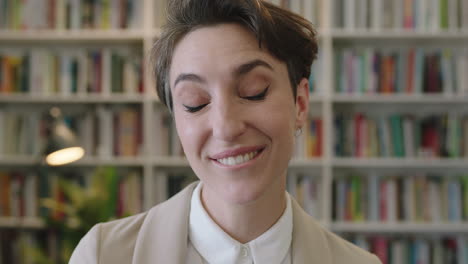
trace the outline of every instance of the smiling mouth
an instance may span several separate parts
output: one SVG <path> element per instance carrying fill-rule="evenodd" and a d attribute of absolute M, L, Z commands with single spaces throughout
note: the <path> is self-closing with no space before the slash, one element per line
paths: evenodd
<path fill-rule="evenodd" d="M 246 153 L 228 157 L 217 159 L 213 159 L 217 162 L 223 165 L 228 166 L 234 166 L 243 164 L 248 162 L 256 158 L 263 150 L 264 149 L 260 149 L 260 150 L 253 151 Z"/>

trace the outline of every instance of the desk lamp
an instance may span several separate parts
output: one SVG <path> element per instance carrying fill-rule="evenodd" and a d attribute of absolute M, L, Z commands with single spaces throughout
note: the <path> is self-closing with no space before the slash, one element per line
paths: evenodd
<path fill-rule="evenodd" d="M 47 142 L 45 150 L 45 160 L 48 165 L 53 166 L 59 166 L 74 162 L 82 158 L 84 154 L 84 150 L 78 143 L 75 135 L 67 126 L 64 121 L 59 108 L 54 106 L 49 112 L 48 119 L 48 132 Z"/>

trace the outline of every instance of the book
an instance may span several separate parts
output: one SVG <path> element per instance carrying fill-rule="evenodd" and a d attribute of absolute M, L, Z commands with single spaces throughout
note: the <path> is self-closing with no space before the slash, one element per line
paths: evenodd
<path fill-rule="evenodd" d="M 371 29 L 375 31 L 379 30 L 383 27 L 383 23 L 382 19 L 383 15 L 383 1 L 385 0 L 373 0 L 375 1 L 371 1 L 371 10 L 370 8 L 371 16 Z"/>
<path fill-rule="evenodd" d="M 52 1 L 42 0 L 25 0 L 21 1 L 11 0 L 3 0 L 0 5 L 0 29 L 20 30 L 43 29 L 53 29 L 57 30 L 70 29 L 117 29 L 138 28 L 141 24 L 141 17 L 142 2 L 138 1 L 116 0 L 117 1 L 104 0 L 100 1 L 86 0 L 56 0 Z"/>
<path fill-rule="evenodd" d="M 356 27 L 356 8 L 357 8 L 355 0 L 345 0 L 347 1 L 343 1 L 344 7 L 343 5 L 344 16 L 344 20 L 343 18 L 344 24 L 344 28 L 348 30 L 354 30 Z"/>
<path fill-rule="evenodd" d="M 450 222 L 454 223 L 466 220 L 468 209 L 465 204 L 467 197 L 466 176 L 462 175 L 453 176 L 423 173 L 406 173 L 402 175 L 387 175 L 370 172 L 366 174 L 349 171 L 333 180 L 333 219 L 337 221 L 358 222 L 362 221 L 373 222 L 394 222 L 403 221 L 408 223 L 425 222 Z"/>
<path fill-rule="evenodd" d="M 338 27 L 350 30 L 361 29 L 369 29 L 377 31 L 383 28 L 400 30 L 400 29 L 424 32 L 424 31 L 437 32 L 449 30 L 451 31 L 468 28 L 468 23 L 466 17 L 468 3 L 467 5 L 465 0 L 375 0 L 371 1 L 365 0 L 356 0 L 350 1 L 336 0 L 333 7 L 335 20 L 334 24 Z"/>
<path fill-rule="evenodd" d="M 321 157 L 322 153 L 323 143 L 323 127 L 322 120 L 318 118 L 311 118 L 303 128 L 301 134 L 296 138 L 295 147 L 293 155 L 294 158 L 302 159 L 311 158 Z"/>
<path fill-rule="evenodd" d="M 130 109 L 123 109 L 116 113 L 115 120 L 116 127 L 115 131 L 115 135 L 114 154 L 118 156 L 135 156 L 139 155 L 140 144 L 140 140 L 139 136 L 140 132 L 139 127 L 141 127 L 141 123 L 139 123 L 139 113 L 133 109 L 129 108 Z"/>
<path fill-rule="evenodd" d="M 34 48 L 27 52 L 18 51 L 16 52 L 0 50 L 0 90 L 0 94 L 22 93 L 36 95 L 55 95 L 68 96 L 76 94 L 84 95 L 90 93 L 94 93 L 106 96 L 116 93 L 135 94 L 143 92 L 142 58 L 136 52 L 125 49 L 112 49 L 108 48 L 98 49 L 84 49 L 72 50 L 67 48 L 59 50 L 38 49 Z"/>
<path fill-rule="evenodd" d="M 371 118 L 362 113 L 349 113 L 345 115 L 337 113 L 334 124 L 336 129 L 335 138 L 335 155 L 339 157 L 351 156 L 356 157 L 439 157 L 456 158 L 465 157 L 468 153 L 468 147 L 466 143 L 468 139 L 468 126 L 466 121 L 468 117 L 452 113 L 432 115 L 427 116 L 401 113 L 403 114 L 378 115 Z"/>
<path fill-rule="evenodd" d="M 97 146 L 97 152 L 98 156 L 105 158 L 109 158 L 113 156 L 114 135 L 113 130 L 114 129 L 113 122 L 113 118 L 111 110 L 106 108 L 103 106 L 98 106 L 96 111 L 100 125 L 99 130 L 99 134 Z"/>
<path fill-rule="evenodd" d="M 447 28 L 452 31 L 457 29 L 460 27 L 459 22 L 458 13 L 460 2 L 463 0 L 447 0 Z"/>
<path fill-rule="evenodd" d="M 452 48 L 444 49 L 402 48 L 395 48 L 379 49 L 364 47 L 338 49 L 335 60 L 336 68 L 335 74 L 336 80 L 336 92 L 346 94 L 366 94 L 370 93 L 393 94 L 406 94 L 435 93 L 447 96 L 464 94 L 466 89 L 463 82 L 466 77 L 464 73 L 468 59 L 465 50 Z"/>
<path fill-rule="evenodd" d="M 420 234 L 412 235 L 403 234 L 381 235 L 345 234 L 343 237 L 358 246 L 364 245 L 371 252 L 377 255 L 382 263 L 393 263 L 397 264 L 412 263 L 431 263 L 435 264 L 450 263 L 465 263 L 467 246 L 466 243 L 467 235 L 444 235 L 428 236 Z"/>

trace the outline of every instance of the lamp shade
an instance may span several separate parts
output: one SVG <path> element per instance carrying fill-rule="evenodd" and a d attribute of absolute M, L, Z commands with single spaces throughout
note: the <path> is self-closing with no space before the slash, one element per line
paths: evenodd
<path fill-rule="evenodd" d="M 67 127 L 64 121 L 58 108 L 55 107 L 50 110 L 48 135 L 47 140 L 45 151 L 45 159 L 47 164 L 53 166 L 58 166 L 67 164 L 78 160 L 83 157 L 84 153 L 84 149 L 78 144 L 76 137 L 72 131 Z"/>

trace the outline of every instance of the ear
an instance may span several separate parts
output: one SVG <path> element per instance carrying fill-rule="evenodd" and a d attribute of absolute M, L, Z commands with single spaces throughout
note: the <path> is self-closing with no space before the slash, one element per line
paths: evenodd
<path fill-rule="evenodd" d="M 297 87 L 296 98 L 295 106 L 296 108 L 296 128 L 302 128 L 305 124 L 307 122 L 309 110 L 309 83 L 307 79 L 303 77 Z"/>

